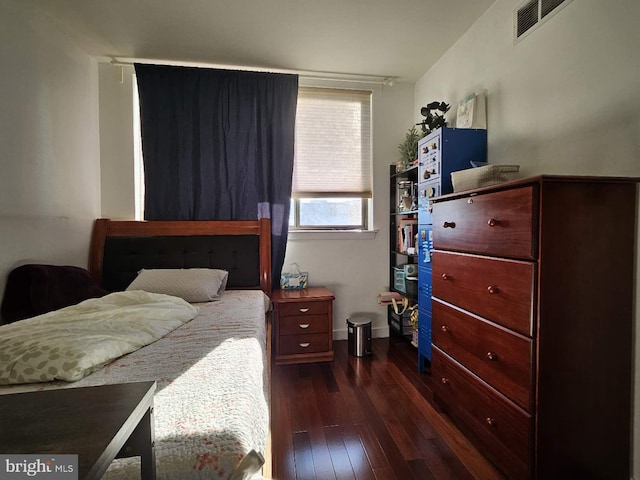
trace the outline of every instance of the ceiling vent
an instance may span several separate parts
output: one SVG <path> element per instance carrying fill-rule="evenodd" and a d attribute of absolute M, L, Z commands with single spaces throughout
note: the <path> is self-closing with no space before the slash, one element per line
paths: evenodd
<path fill-rule="evenodd" d="M 573 0 L 529 0 L 515 10 L 514 15 L 514 42 L 518 41 L 526 34 L 534 30 L 556 13 Z"/>

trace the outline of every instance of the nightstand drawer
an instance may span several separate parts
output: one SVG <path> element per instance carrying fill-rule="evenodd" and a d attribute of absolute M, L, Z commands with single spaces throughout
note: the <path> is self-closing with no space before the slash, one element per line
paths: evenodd
<path fill-rule="evenodd" d="M 432 305 L 433 311 L 432 315 L 433 343 L 526 410 L 532 411 L 532 377 L 533 371 L 532 340 L 472 316 L 464 312 L 435 300 Z"/>
<path fill-rule="evenodd" d="M 280 307 L 280 316 L 318 315 L 327 314 L 329 310 L 329 302 L 325 301 L 299 301 L 301 302 L 282 304 Z"/>
<path fill-rule="evenodd" d="M 329 328 L 329 317 L 325 314 L 323 315 L 309 315 L 289 316 L 281 318 L 279 324 L 279 331 L 281 335 L 320 333 L 328 332 Z"/>
<path fill-rule="evenodd" d="M 483 450 L 492 461 L 507 474 L 507 478 L 516 480 L 529 478 L 529 456 L 532 426 L 532 417 L 507 400 L 451 359 L 437 348 L 433 348 L 432 357 L 432 371 L 434 375 L 434 391 L 442 405 L 453 417 L 461 420 L 478 440 Z"/>
<path fill-rule="evenodd" d="M 331 350 L 329 344 L 329 340 L 326 333 L 318 333 L 316 334 L 284 335 L 279 338 L 279 342 L 280 346 L 279 351 L 281 355 L 300 354 L 324 352 Z"/>
<path fill-rule="evenodd" d="M 533 315 L 535 286 L 534 281 L 535 263 L 435 251 L 433 255 L 433 296 L 526 335 L 531 335 Z"/>

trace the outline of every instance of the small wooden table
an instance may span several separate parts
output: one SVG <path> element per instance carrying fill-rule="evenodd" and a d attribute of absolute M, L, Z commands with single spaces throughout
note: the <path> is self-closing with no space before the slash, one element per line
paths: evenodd
<path fill-rule="evenodd" d="M 122 457 L 141 456 L 141 472 L 143 480 L 152 480 L 156 478 L 155 465 L 153 411 L 153 399 L 156 388 L 155 382 L 144 382 L 52 390 L 4 395 L 0 395 L 0 451 L 4 454 L 78 454 L 78 479 L 100 479 L 114 458 Z"/>
<path fill-rule="evenodd" d="M 273 294 L 276 355 L 275 359 L 277 364 L 307 363 L 311 362 L 332 361 L 334 357 L 332 332 L 333 326 L 333 304 L 334 296 L 326 287 L 311 287 L 303 290 L 275 290 Z"/>

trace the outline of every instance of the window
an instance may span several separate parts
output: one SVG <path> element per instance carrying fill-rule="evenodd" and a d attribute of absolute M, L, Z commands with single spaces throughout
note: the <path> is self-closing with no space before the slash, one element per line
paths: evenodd
<path fill-rule="evenodd" d="M 367 229 L 368 208 L 371 197 L 371 91 L 300 87 L 298 97 L 296 124 L 295 153 L 290 224 L 291 229 Z"/>
<path fill-rule="evenodd" d="M 371 92 L 357 90 L 299 87 L 296 122 L 295 155 L 290 220 L 291 229 L 310 230 L 367 230 L 371 196 Z M 137 87 L 134 74 L 133 88 L 134 92 L 134 131 L 136 219 L 144 219 L 144 172 L 143 168 Z"/>

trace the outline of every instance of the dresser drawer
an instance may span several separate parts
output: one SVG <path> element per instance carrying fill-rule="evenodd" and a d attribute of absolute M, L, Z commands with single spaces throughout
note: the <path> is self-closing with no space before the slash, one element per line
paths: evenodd
<path fill-rule="evenodd" d="M 433 276 L 432 280 L 433 296 L 438 298 L 526 335 L 531 336 L 534 302 L 534 294 L 535 264 L 527 262 L 435 251 L 433 255 Z"/>
<path fill-rule="evenodd" d="M 533 211 L 537 212 L 536 191 L 533 186 L 483 194 L 435 203 L 432 211 L 433 225 L 434 248 L 525 259 L 536 259 L 536 233 L 533 226 L 537 220 Z"/>
<path fill-rule="evenodd" d="M 280 318 L 278 326 L 280 335 L 302 334 L 319 333 L 328 332 L 329 328 L 329 319 L 327 315 L 306 315 L 288 316 Z"/>
<path fill-rule="evenodd" d="M 472 316 L 464 312 L 434 300 L 432 306 L 433 343 L 527 411 L 532 411 L 532 364 L 533 360 L 532 340 Z"/>
<path fill-rule="evenodd" d="M 279 312 L 280 316 L 318 315 L 323 314 L 327 314 L 329 310 L 329 302 L 312 301 L 308 302 L 285 303 L 279 306 Z"/>
<path fill-rule="evenodd" d="M 532 417 L 496 392 L 437 348 L 433 348 L 432 357 L 432 374 L 434 378 L 434 391 L 443 408 L 453 417 L 464 423 L 474 436 L 479 440 L 478 444 L 484 452 L 506 475 L 510 479 L 521 479 L 530 478 L 528 469 L 532 426 Z"/>
<path fill-rule="evenodd" d="M 315 353 L 329 351 L 329 339 L 327 333 L 314 333 L 310 334 L 290 335 L 284 335 L 279 337 L 279 354 L 283 355 Z"/>

